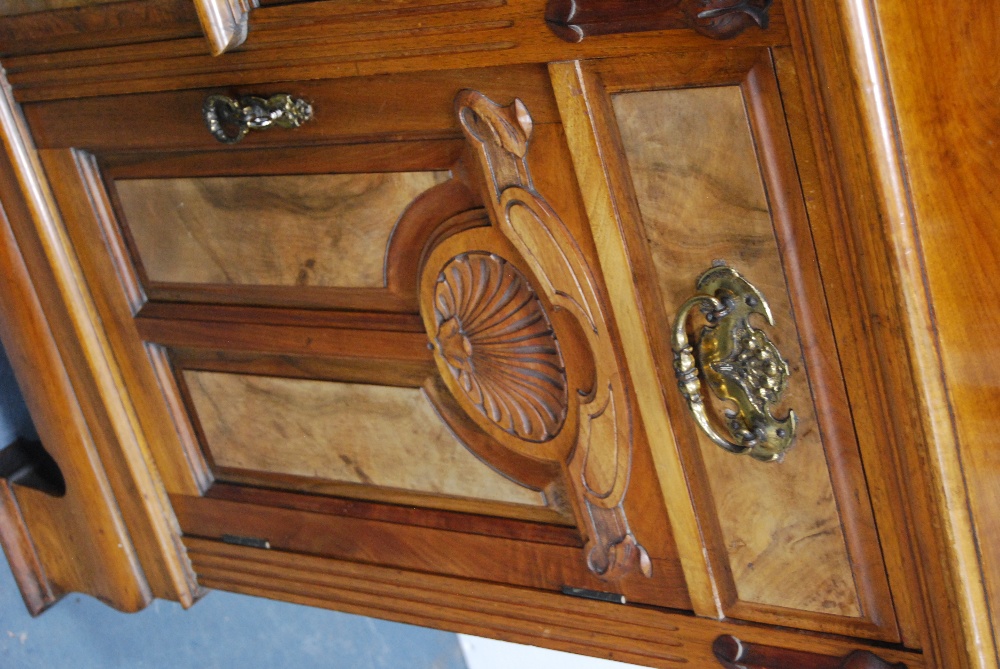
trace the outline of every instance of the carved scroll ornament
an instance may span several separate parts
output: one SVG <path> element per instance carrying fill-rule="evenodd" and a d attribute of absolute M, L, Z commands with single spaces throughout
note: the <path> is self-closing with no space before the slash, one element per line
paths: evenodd
<path fill-rule="evenodd" d="M 586 551 L 589 569 L 604 578 L 617 579 L 636 568 L 651 576 L 650 558 L 632 533 L 623 507 L 631 465 L 632 433 L 630 400 L 624 384 L 622 363 L 612 341 L 594 277 L 580 248 L 558 214 L 534 188 L 526 159 L 532 132 L 531 114 L 519 100 L 503 108 L 476 91 L 462 91 L 456 99 L 456 109 L 477 165 L 493 227 L 462 232 L 443 241 L 430 253 L 423 269 L 421 310 L 443 381 L 469 416 L 486 432 L 519 456 L 560 464 L 568 488 L 574 493 L 576 514 L 588 536 Z"/>

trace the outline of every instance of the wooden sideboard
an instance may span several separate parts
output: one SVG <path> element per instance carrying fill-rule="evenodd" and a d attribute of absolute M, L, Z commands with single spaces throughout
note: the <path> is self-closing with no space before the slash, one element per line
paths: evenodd
<path fill-rule="evenodd" d="M 60 482 L 30 448 L 0 457 L 0 536 L 29 609 L 38 614 L 69 591 L 86 592 L 129 612 L 160 596 L 192 606 L 207 587 L 224 589 L 661 667 L 997 667 L 995 472 L 985 399 L 1000 373 L 978 334 L 990 320 L 997 192 L 991 174 L 997 66 L 974 59 L 996 42 L 996 19 L 904 2 L 724 0 L 403 0 L 381 3 L 128 0 L 0 17 L 3 243 L 0 333 Z"/>

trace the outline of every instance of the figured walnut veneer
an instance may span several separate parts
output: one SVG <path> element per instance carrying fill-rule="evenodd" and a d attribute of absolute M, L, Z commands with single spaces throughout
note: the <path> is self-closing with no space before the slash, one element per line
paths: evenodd
<path fill-rule="evenodd" d="M 417 196 L 448 177 L 444 172 L 402 172 L 377 174 L 315 174 L 311 175 L 169 179 L 120 179 L 114 184 L 137 258 L 149 282 L 297 286 L 377 287 L 385 285 L 385 248 L 399 216 Z"/>
<path fill-rule="evenodd" d="M 729 455 L 699 434 L 698 440 L 713 493 L 713 497 L 739 598 L 749 601 L 854 617 L 860 611 L 809 382 L 796 328 L 769 207 L 739 86 L 622 93 L 612 99 L 666 314 L 673 315 L 694 291 L 694 281 L 715 258 L 724 260 L 758 286 L 770 302 L 777 323 L 772 334 L 791 367 L 788 391 L 778 415 L 793 407 L 800 420 L 794 445 L 781 462 L 770 466 Z M 715 403 L 714 411 L 720 418 L 725 407 Z"/>
<path fill-rule="evenodd" d="M 540 506 L 546 504 L 543 496 L 502 477 L 474 457 L 451 433 L 419 389 L 192 371 L 184 374 L 211 457 L 221 479 L 227 479 L 226 470 L 247 470 L 261 474 L 284 474 L 299 477 L 298 484 L 286 483 L 291 489 L 322 490 L 324 482 L 360 484 L 434 494 Z M 336 491 L 365 497 L 364 486 Z"/>

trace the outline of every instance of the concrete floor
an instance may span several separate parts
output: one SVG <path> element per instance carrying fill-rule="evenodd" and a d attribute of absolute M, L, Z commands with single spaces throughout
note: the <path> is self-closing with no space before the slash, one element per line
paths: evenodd
<path fill-rule="evenodd" d="M 122 614 L 87 596 L 70 595 L 34 620 L 27 614 L 6 562 L 0 561 L 0 667 L 7 669 L 284 669 L 467 669 L 455 634 L 227 593 L 213 591 L 187 612 L 173 602 L 156 601 L 138 614 Z"/>

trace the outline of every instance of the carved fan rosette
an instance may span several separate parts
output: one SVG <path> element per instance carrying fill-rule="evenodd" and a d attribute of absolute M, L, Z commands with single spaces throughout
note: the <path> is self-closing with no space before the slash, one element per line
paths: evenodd
<path fill-rule="evenodd" d="M 631 465 L 632 433 L 630 401 L 624 385 L 622 360 L 614 347 L 592 271 L 563 221 L 533 185 L 526 158 L 532 131 L 531 115 L 519 100 L 503 108 L 476 91 L 461 91 L 456 100 L 456 110 L 466 135 L 491 225 L 459 231 L 441 240 L 428 252 L 421 269 L 420 309 L 443 383 L 469 418 L 520 462 L 537 462 L 560 474 L 564 488 L 572 493 L 575 514 L 587 536 L 586 557 L 589 570 L 606 579 L 618 579 L 637 568 L 648 577 L 652 574 L 649 557 L 632 533 L 623 507 Z M 516 480 L 523 480 L 515 470 L 490 461 Z"/>

